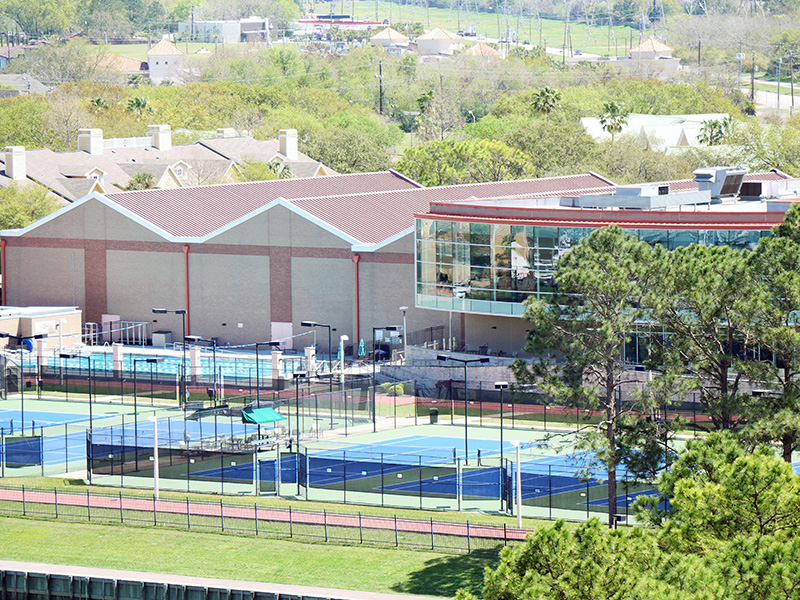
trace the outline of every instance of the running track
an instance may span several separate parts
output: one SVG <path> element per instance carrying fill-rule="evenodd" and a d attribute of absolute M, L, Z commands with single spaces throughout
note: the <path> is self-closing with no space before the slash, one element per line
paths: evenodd
<path fill-rule="evenodd" d="M 424 534 L 489 539 L 501 541 L 522 541 L 531 530 L 428 520 L 398 519 L 387 517 L 312 512 L 299 510 L 285 510 L 253 506 L 200 503 L 171 500 L 159 500 L 118 496 L 94 496 L 64 492 L 0 489 L 0 500 L 20 503 L 21 505 L 38 504 L 84 507 L 113 510 L 127 510 L 153 514 L 154 508 L 158 514 L 184 515 L 227 519 L 237 519 L 264 522 L 278 522 L 309 525 L 372 529 Z"/>

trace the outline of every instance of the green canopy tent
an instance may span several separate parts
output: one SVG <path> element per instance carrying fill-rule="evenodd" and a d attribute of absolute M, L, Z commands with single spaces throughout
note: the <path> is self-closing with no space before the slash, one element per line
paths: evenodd
<path fill-rule="evenodd" d="M 242 410 L 242 422 L 260 425 L 267 424 L 271 424 L 287 419 L 272 408 L 257 408 L 257 409 Z"/>

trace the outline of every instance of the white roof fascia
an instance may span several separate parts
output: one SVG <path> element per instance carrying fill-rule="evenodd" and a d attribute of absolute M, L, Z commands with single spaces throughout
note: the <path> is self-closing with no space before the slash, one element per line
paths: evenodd
<path fill-rule="evenodd" d="M 257 215 L 267 211 L 278 206 L 282 206 L 292 212 L 314 224 L 337 237 L 351 244 L 361 244 L 362 242 L 348 235 L 324 221 L 299 208 L 290 201 L 283 198 L 277 198 L 266 205 L 246 214 L 222 227 L 201 238 L 190 238 L 197 242 L 206 242 L 221 234 L 234 228 Z"/>
<path fill-rule="evenodd" d="M 373 244 L 355 244 L 351 247 L 353 252 L 373 252 L 378 251 L 390 244 L 410 234 L 414 233 L 415 226 L 412 226 L 399 232 L 380 242 Z"/>

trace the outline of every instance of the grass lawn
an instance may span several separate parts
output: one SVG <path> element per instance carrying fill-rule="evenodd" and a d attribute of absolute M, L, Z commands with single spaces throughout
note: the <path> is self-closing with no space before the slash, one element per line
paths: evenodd
<path fill-rule="evenodd" d="M 476 552 L 465 555 L 450 555 L 421 551 L 300 543 L 289 541 L 140 527 L 101 525 L 0 517 L 0 555 L 3 559 L 196 576 L 251 580 L 282 584 L 293 584 L 392 593 L 401 593 L 452 597 L 460 587 L 479 593 L 484 567 L 496 565 L 496 552 Z"/>
<path fill-rule="evenodd" d="M 360 1 L 344 4 L 344 14 L 354 12 L 355 18 L 367 20 L 389 20 L 393 23 L 406 22 L 421 22 L 426 29 L 440 26 L 456 33 L 459 25 L 459 11 L 440 8 L 429 8 L 430 23 L 424 6 L 405 6 L 380 0 L 374 2 Z M 614 37 L 611 38 L 609 51 L 608 28 L 604 26 L 589 27 L 585 24 L 570 23 L 573 49 L 602 54 L 615 54 Z M 497 14 L 462 10 L 461 15 L 461 26 L 468 24 L 476 24 L 478 34 L 494 38 L 499 37 L 498 28 L 501 32 L 507 27 L 513 30 L 517 29 L 517 15 L 509 15 L 507 26 L 505 22 L 505 16 L 501 15 L 499 29 Z M 564 34 L 564 21 L 542 19 L 542 42 L 549 46 L 559 47 L 563 44 Z M 539 44 L 539 21 L 535 18 L 529 19 L 526 15 L 519 20 L 519 41 L 527 39 L 532 43 Z M 634 44 L 638 43 L 638 31 L 627 27 L 613 27 L 613 33 L 617 42 L 619 55 L 624 54 L 625 42 L 633 39 Z M 331 13 L 331 2 L 317 2 L 314 9 L 319 16 Z M 339 14 L 343 11 L 341 2 L 333 2 L 332 12 Z"/>
<path fill-rule="evenodd" d="M 118 54 L 141 60 L 147 60 L 146 53 L 149 50 L 147 42 L 143 44 L 119 44 L 99 45 L 98 47 L 102 53 L 109 53 Z M 192 42 L 188 43 L 181 41 L 175 44 L 185 53 L 194 57 L 205 58 L 212 56 L 215 49 L 214 43 L 196 42 Z M 241 49 L 243 51 L 247 48 L 247 44 L 219 44 L 218 47 L 221 50 Z M 203 48 L 207 49 L 210 54 L 197 54 L 197 51 Z M 160 40 L 154 38 L 151 43 L 154 45 Z"/>

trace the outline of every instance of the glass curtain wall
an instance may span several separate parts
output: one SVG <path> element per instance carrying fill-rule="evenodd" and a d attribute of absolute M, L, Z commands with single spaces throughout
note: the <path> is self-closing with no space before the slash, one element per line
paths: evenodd
<path fill-rule="evenodd" d="M 554 269 L 557 260 L 594 230 L 588 227 L 560 227 L 481 223 L 426 219 L 416 219 L 416 280 L 417 306 L 492 315 L 523 315 L 523 301 L 532 295 L 545 300 L 555 292 Z M 628 229 L 627 232 L 653 245 L 660 244 L 671 249 L 696 243 L 707 245 L 729 245 L 735 248 L 755 248 L 761 238 L 770 233 L 765 230 Z"/>

